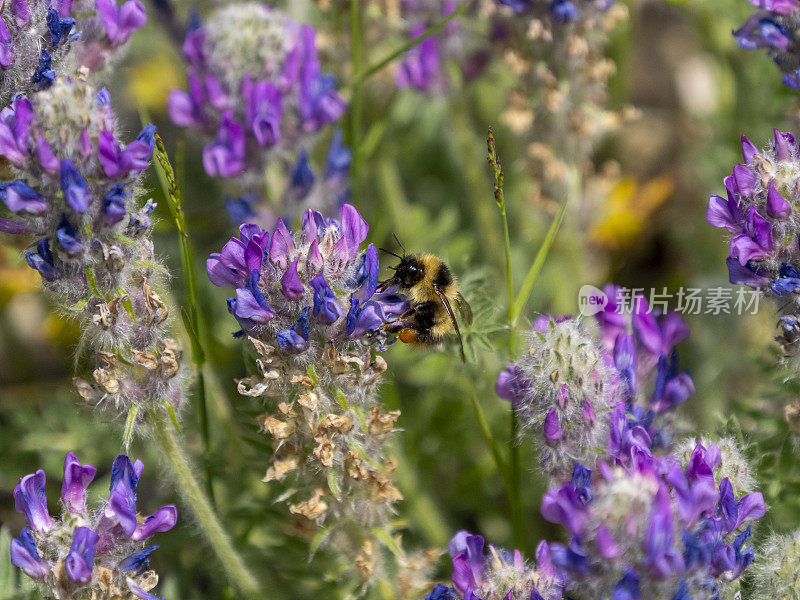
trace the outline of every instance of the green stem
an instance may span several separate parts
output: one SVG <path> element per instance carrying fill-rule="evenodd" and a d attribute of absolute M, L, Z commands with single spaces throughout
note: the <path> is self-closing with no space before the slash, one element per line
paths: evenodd
<path fill-rule="evenodd" d="M 514 319 L 515 299 L 511 260 L 511 247 L 506 208 L 504 197 L 504 175 L 501 163 L 498 156 L 493 132 L 490 127 L 487 143 L 488 151 L 488 161 L 494 177 L 494 196 L 502 219 L 504 232 L 504 244 L 508 298 L 509 354 L 512 361 L 516 355 L 516 320 Z M 518 548 L 522 548 L 525 538 L 522 514 L 521 479 L 521 462 L 518 441 L 518 420 L 516 409 L 512 403 L 510 415 L 510 427 L 509 450 L 510 463 L 509 468 L 509 499 L 514 543 Z"/>
<path fill-rule="evenodd" d="M 182 447 L 170 422 L 157 410 L 152 410 L 148 415 L 147 421 L 151 432 L 172 473 L 177 490 L 191 510 L 197 523 L 226 572 L 230 580 L 248 600 L 261 600 L 264 595 L 258 583 L 234 548 L 230 538 L 224 529 L 208 500 L 194 476 Z"/>
<path fill-rule="evenodd" d="M 355 85 L 352 90 L 349 121 L 350 145 L 352 149 L 351 177 L 352 193 L 353 197 L 357 202 L 360 197 L 360 160 L 361 128 L 363 101 L 363 90 L 361 85 Z M 359 7 L 360 0 L 351 0 L 350 4 L 351 30 L 351 57 L 353 73 L 360 73 L 362 66 L 362 38 L 361 17 Z"/>

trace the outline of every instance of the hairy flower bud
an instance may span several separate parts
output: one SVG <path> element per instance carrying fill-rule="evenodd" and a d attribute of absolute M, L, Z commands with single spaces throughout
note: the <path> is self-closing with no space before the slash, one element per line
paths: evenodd
<path fill-rule="evenodd" d="M 754 597 L 763 598 L 776 598 L 788 600 L 800 600 L 800 529 L 790 534 L 784 535 L 775 533 L 769 536 L 759 549 L 759 560 L 754 563 L 752 567 L 753 575 L 752 580 L 755 588 Z"/>

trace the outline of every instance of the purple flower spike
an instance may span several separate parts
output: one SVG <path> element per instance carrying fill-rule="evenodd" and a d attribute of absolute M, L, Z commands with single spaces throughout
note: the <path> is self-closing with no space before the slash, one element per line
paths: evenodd
<path fill-rule="evenodd" d="M 65 565 L 68 576 L 76 583 L 80 585 L 85 585 L 91 582 L 95 551 L 99 537 L 93 530 L 87 527 L 77 527 L 74 532 L 72 545 L 70 551 L 65 560 Z"/>
<path fill-rule="evenodd" d="M 145 6 L 138 0 L 127 0 L 119 9 L 116 0 L 96 0 L 96 7 L 109 40 L 116 45 L 124 44 L 132 32 L 144 26 L 147 20 Z"/>
<path fill-rule="evenodd" d="M 771 181 L 768 188 L 766 207 L 767 212 L 770 217 L 777 219 L 785 219 L 791 211 L 790 205 L 776 189 L 773 182 Z"/>
<path fill-rule="evenodd" d="M 285 297 L 290 300 L 296 300 L 303 297 L 304 287 L 300 280 L 297 268 L 299 258 L 295 258 L 293 262 L 288 267 L 281 279 L 281 288 Z"/>
<path fill-rule="evenodd" d="M 25 574 L 34 579 L 43 579 L 47 574 L 49 570 L 49 564 L 42 560 L 38 552 L 29 527 L 25 525 L 17 538 L 11 541 L 10 551 L 11 563 L 16 566 L 22 569 Z"/>
<path fill-rule="evenodd" d="M 75 514 L 86 514 L 86 489 L 93 479 L 96 473 L 96 468 L 88 464 L 82 466 L 75 454 L 70 451 L 65 458 L 63 470 L 63 479 L 61 491 L 61 498 L 65 509 L 69 512 Z"/>
<path fill-rule="evenodd" d="M 55 524 L 48 511 L 45 491 L 46 475 L 41 469 L 34 474 L 30 474 L 22 477 L 14 490 L 15 509 L 26 516 L 29 525 L 33 531 L 46 532 L 53 528 Z"/>
<path fill-rule="evenodd" d="M 87 211 L 91 198 L 87 186 L 83 178 L 75 168 L 70 159 L 63 159 L 60 164 L 60 171 L 59 171 L 61 187 L 68 204 L 75 212 L 82 213 Z"/>
<path fill-rule="evenodd" d="M 136 510 L 136 496 L 135 491 L 138 481 L 133 465 L 128 457 L 120 454 L 115 460 L 112 466 L 109 500 L 105 510 L 105 517 L 115 517 L 128 539 L 132 536 L 137 527 Z"/>
<path fill-rule="evenodd" d="M 138 525 L 131 536 L 131 540 L 138 541 L 146 539 L 157 532 L 165 532 L 171 530 L 177 522 L 177 508 L 173 505 L 167 505 L 158 509 L 151 515 L 145 517 L 144 522 Z"/>
<path fill-rule="evenodd" d="M 343 315 L 342 311 L 336 300 L 334 293 L 328 285 L 323 275 L 319 274 L 310 281 L 310 283 L 314 290 L 314 297 L 313 314 L 318 321 L 323 324 L 330 324 L 334 322 Z"/>

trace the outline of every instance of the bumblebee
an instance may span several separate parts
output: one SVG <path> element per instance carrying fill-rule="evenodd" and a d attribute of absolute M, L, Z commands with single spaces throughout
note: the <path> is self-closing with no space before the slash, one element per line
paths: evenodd
<path fill-rule="evenodd" d="M 466 362 L 461 334 L 452 306 L 456 305 L 463 320 L 468 324 L 472 323 L 473 316 L 470 306 L 459 291 L 456 279 L 449 268 L 442 259 L 432 254 L 419 254 L 407 255 L 404 248 L 402 256 L 381 248 L 381 250 L 401 260 L 395 267 L 388 267 L 396 272 L 392 277 L 379 283 L 380 291 L 395 285 L 410 301 L 410 309 L 396 320 L 385 327 L 387 331 L 398 334 L 400 341 L 422 346 L 433 346 L 441 343 L 450 330 L 454 329 L 459 340 L 462 361 Z"/>

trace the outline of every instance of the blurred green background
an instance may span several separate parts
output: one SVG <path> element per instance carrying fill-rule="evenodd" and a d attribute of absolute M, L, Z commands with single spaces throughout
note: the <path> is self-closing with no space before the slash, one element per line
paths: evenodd
<path fill-rule="evenodd" d="M 508 440 L 508 405 L 493 394 L 494 377 L 509 359 L 503 322 L 506 309 L 502 224 L 493 199 L 485 145 L 487 127 L 493 126 L 505 173 L 514 278 L 518 288 L 554 216 L 554 210 L 531 201 L 526 149 L 501 120 L 515 75 L 497 59 L 476 78 L 464 83 L 454 71 L 449 94 L 431 95 L 396 90 L 388 68 L 365 86 L 365 140 L 361 176 L 353 202 L 371 224 L 370 242 L 389 245 L 395 233 L 409 249 L 439 253 L 456 272 L 478 318 L 465 337 L 472 358 L 466 366 L 458 360 L 454 344 L 439 352 L 394 346 L 384 355 L 390 367 L 381 396 L 390 409 L 403 410 L 392 452 L 398 464 L 397 483 L 406 499 L 398 505 L 406 547 L 443 547 L 458 528 L 479 532 L 498 545 L 511 546 L 512 536 L 503 486 L 479 429 L 471 404 L 476 395 L 499 442 Z M 570 207 L 524 314 L 576 312 L 579 287 L 611 282 L 650 290 L 727 286 L 726 243 L 704 220 L 708 195 L 722 191 L 722 179 L 741 158 L 738 138 L 743 132 L 762 147 L 775 129 L 793 129 L 798 97 L 782 86 L 777 68 L 762 53 L 739 50 L 731 33 L 753 10 L 748 0 L 691 0 L 676 2 L 634 0 L 629 3 L 630 19 L 613 34 L 607 51 L 618 67 L 609 87 L 611 107 L 635 106 L 641 114 L 601 145 L 594 163 L 617 162 L 619 171 L 597 213 L 575 225 L 575 207 Z M 54 507 L 65 451 L 100 467 L 94 493 L 103 493 L 113 458 L 121 449 L 122 428 L 83 406 L 71 387 L 78 331 L 52 312 L 16 248 L 2 247 L 0 257 L 0 522 L 15 536 L 24 523 L 13 507 L 12 489 L 20 476 L 42 467 L 48 472 Z M 256 400 L 237 395 L 233 379 L 245 375 L 241 344 L 230 335 L 237 327 L 225 310 L 226 291 L 205 284 L 200 287 L 210 354 L 211 449 L 204 455 L 193 405 L 188 406 L 181 423 L 191 456 L 210 467 L 219 512 L 260 578 L 269 585 L 264 598 L 341 597 L 336 581 L 324 581 L 330 562 L 323 551 L 309 563 L 306 541 L 286 535 L 286 507 L 272 503 L 282 493 L 279 484 L 262 484 L 269 444 L 251 418 L 260 411 Z M 773 381 L 773 311 L 765 304 L 757 315 L 688 315 L 692 336 L 679 346 L 683 366 L 692 372 L 697 392 L 680 410 L 680 424 L 688 434 L 741 431 L 760 470 L 775 529 L 786 530 L 800 525 L 797 498 L 798 466 L 781 412 L 794 391 Z M 167 92 L 184 84 L 184 65 L 168 29 L 149 4 L 150 23 L 132 38 L 132 49 L 107 83 L 126 130 L 138 131 L 140 107 L 147 109 L 172 153 L 185 145 L 184 203 L 198 267 L 236 231 L 225 212 L 223 191 L 202 171 L 198 141 L 170 124 L 164 111 Z M 236 598 L 184 510 L 177 529 L 160 536 L 153 564 L 162 577 L 159 595 L 169 598 Z M 539 539 L 558 535 L 537 513 L 542 491 L 532 448 L 523 444 L 525 532 L 522 550 L 530 557 Z M 137 438 L 129 451 L 147 465 L 138 496 L 143 512 L 177 500 L 151 443 Z M 173 273 L 174 297 L 180 303 L 183 281 L 175 231 L 163 201 L 157 209 L 156 248 Z M 300 20 L 313 23 L 333 39 L 347 40 L 346 5 L 324 12 L 309 2 L 292 2 L 284 8 Z M 381 20 L 382 4 L 368 2 L 366 59 L 371 64 L 404 41 L 400 36 L 369 36 L 369 27 Z M 325 55 L 328 65 L 345 84 L 351 76 L 346 63 Z M 156 201 L 163 199 L 153 174 L 148 184 Z M 442 559 L 440 578 L 450 571 Z"/>

